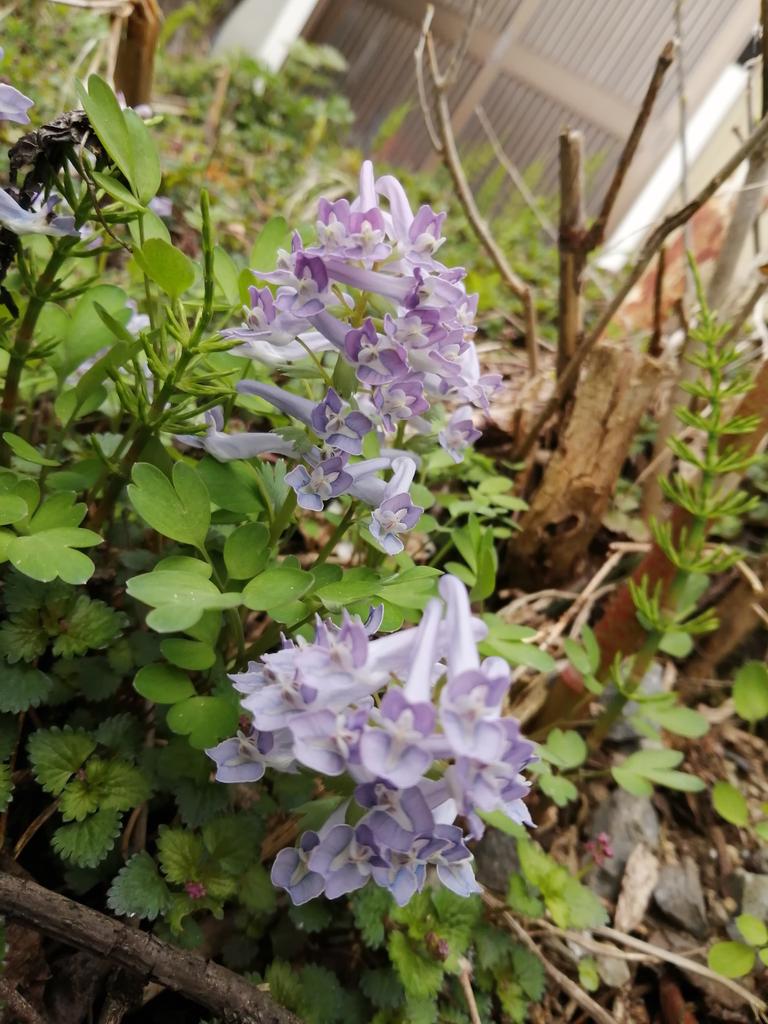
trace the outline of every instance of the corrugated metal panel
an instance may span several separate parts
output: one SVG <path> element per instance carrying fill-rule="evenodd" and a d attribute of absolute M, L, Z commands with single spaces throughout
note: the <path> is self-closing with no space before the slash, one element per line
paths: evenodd
<path fill-rule="evenodd" d="M 558 189 L 558 136 L 565 127 L 582 131 L 585 137 L 585 150 L 593 167 L 587 181 L 587 206 L 591 209 L 604 190 L 621 148 L 621 140 L 598 128 L 565 106 L 505 75 L 499 75 L 483 100 L 484 109 L 509 158 L 522 170 L 537 165 L 541 170 L 541 176 L 536 183 L 536 191 L 543 195 L 552 195 Z M 467 152 L 488 147 L 487 139 L 477 118 L 471 118 L 459 140 L 462 151 Z M 600 164 L 594 167 L 596 156 Z"/>
<path fill-rule="evenodd" d="M 500 32 L 505 28 L 520 6 L 521 0 L 486 0 L 481 8 L 478 20 L 478 26 L 489 31 Z M 471 0 L 438 0 L 435 4 L 436 9 L 445 9 L 462 16 L 469 16 L 472 7 Z"/>
<path fill-rule="evenodd" d="M 674 7 L 671 0 L 579 0 L 548 0 L 541 4 L 521 34 L 520 43 L 528 49 L 586 79 L 633 105 L 641 99 L 656 59 L 665 42 L 674 36 Z M 683 33 L 686 65 L 692 66 L 696 64 L 729 15 L 730 3 L 723 0 L 689 0 L 683 4 Z M 659 110 L 674 98 L 674 81 L 671 75 L 659 98 Z"/>

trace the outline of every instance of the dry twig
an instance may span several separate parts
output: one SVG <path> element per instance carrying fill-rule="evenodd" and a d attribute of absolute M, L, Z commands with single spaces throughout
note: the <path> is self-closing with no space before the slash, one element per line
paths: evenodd
<path fill-rule="evenodd" d="M 163 942 L 151 934 L 136 930 L 32 882 L 0 872 L 0 911 L 35 928 L 65 944 L 105 957 L 126 970 L 178 992 L 227 1021 L 243 1024 L 301 1024 L 295 1016 L 275 1003 L 268 994 L 259 990 L 240 976 L 217 964 Z"/>
<path fill-rule="evenodd" d="M 535 374 L 538 369 L 535 305 L 532 290 L 512 269 L 479 210 L 462 165 L 455 139 L 447 97 L 447 91 L 458 73 L 458 51 L 453 55 L 446 75 L 440 71 L 431 30 L 434 8 L 428 4 L 418 44 L 414 53 L 419 96 L 424 118 L 434 147 L 441 156 L 452 178 L 461 204 L 469 223 L 508 287 L 521 302 L 524 318 L 524 327 L 530 374 Z M 424 80 L 424 52 L 426 48 L 434 96 L 434 105 L 430 105 Z M 436 126 L 432 112 L 433 108 L 436 116 Z"/>
<path fill-rule="evenodd" d="M 759 122 L 754 131 L 692 200 L 665 218 L 646 240 L 628 273 L 613 298 L 608 304 L 590 333 L 584 339 L 560 377 L 555 391 L 533 423 L 527 435 L 514 453 L 514 458 L 520 459 L 525 457 L 536 443 L 540 432 L 568 394 L 579 373 L 584 360 L 604 334 L 609 324 L 668 236 L 688 222 L 694 215 L 717 191 L 754 149 L 768 140 L 768 115 Z"/>

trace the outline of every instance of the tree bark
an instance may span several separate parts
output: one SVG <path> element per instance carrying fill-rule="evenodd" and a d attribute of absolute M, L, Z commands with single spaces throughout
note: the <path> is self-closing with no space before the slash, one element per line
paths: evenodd
<path fill-rule="evenodd" d="M 230 1024 L 301 1024 L 297 1017 L 274 1002 L 271 997 L 228 969 L 187 951 L 171 946 L 148 933 L 136 930 L 32 882 L 0 872 L 0 911 L 67 945 L 86 950 L 105 958 L 148 981 L 153 980 L 203 1006 Z"/>

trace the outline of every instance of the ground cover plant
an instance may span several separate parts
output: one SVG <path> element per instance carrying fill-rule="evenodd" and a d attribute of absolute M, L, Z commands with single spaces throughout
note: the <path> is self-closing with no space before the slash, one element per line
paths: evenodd
<path fill-rule="evenodd" d="M 174 59 L 171 29 L 160 43 L 158 81 L 193 97 L 184 114 L 127 106 L 101 74 L 71 73 L 44 41 L 39 54 L 62 72 L 37 98 L 28 18 L 50 18 L 49 5 L 7 16 L 0 106 L 9 157 L 0 203 L 0 318 L 2 373 L 0 468 L 0 909 L 6 916 L 1 994 L 7 1020 L 405 1022 L 748 1020 L 767 1011 L 761 991 L 768 959 L 764 456 L 767 366 L 750 343 L 741 306 L 714 308 L 691 253 L 682 355 L 661 365 L 658 337 L 626 338 L 615 313 L 667 237 L 710 198 L 710 185 L 653 233 L 626 276 L 610 283 L 586 276 L 623 172 L 594 223 L 573 234 L 569 253 L 541 241 L 542 210 L 511 204 L 491 236 L 454 147 L 446 98 L 460 65 L 459 53 L 440 71 L 427 22 L 416 55 L 434 87 L 424 108 L 446 168 L 434 181 L 396 173 L 339 144 L 349 107 L 328 89 L 338 56 L 302 47 L 280 75 L 236 61 L 215 124 L 204 100 L 214 64 Z M 65 14 L 75 51 L 106 26 L 95 14 Z M 744 143 L 733 170 L 768 134 L 765 119 Z M 670 421 L 644 419 L 666 388 Z M 665 50 L 650 84 L 651 101 L 673 56 Z M 175 33 L 195 27 L 194 10 L 168 19 Z M 532 257 L 503 253 L 520 236 Z"/>

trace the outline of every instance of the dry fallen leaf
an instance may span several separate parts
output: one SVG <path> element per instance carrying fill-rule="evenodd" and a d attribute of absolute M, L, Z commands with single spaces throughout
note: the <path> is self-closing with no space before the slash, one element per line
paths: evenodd
<path fill-rule="evenodd" d="M 655 854 L 641 842 L 632 851 L 627 862 L 617 903 L 614 918 L 614 928 L 624 932 L 631 932 L 642 922 L 658 878 L 659 862 Z"/>

